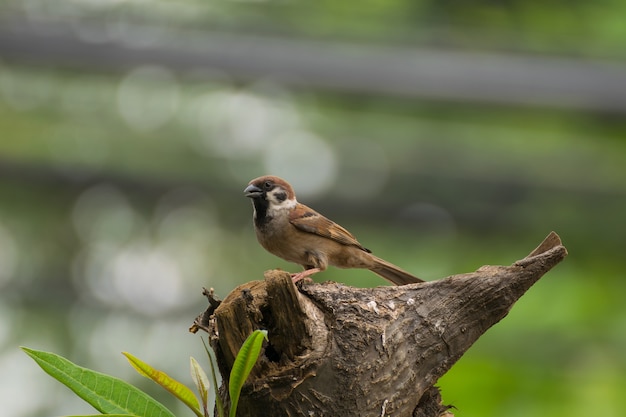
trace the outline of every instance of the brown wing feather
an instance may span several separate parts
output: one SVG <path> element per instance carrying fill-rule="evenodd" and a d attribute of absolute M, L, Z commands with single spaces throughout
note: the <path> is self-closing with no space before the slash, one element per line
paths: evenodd
<path fill-rule="evenodd" d="M 302 204 L 298 204 L 295 209 L 291 211 L 289 218 L 290 223 L 300 230 L 306 232 L 329 238 L 344 245 L 353 246 L 369 253 L 370 251 L 362 246 L 351 233 L 341 226 L 318 213 L 312 209 Z"/>

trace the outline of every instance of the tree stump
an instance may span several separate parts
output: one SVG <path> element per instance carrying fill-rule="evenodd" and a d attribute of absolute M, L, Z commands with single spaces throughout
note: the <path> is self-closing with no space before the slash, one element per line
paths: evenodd
<path fill-rule="evenodd" d="M 434 384 L 486 330 L 505 317 L 515 302 L 542 276 L 566 256 L 567 251 L 553 231 L 531 254 L 510 266 L 484 266 L 472 273 L 456 275 L 430 282 L 372 288 L 355 288 L 332 282 L 316 283 L 309 281 L 294 285 L 287 272 L 276 270 L 266 271 L 264 281 L 253 281 L 237 287 L 216 309 L 216 299 L 210 294 L 211 307 L 195 321 L 192 330 L 205 329 L 209 334 L 223 380 L 219 393 L 227 405 L 228 378 L 235 356 L 246 337 L 255 329 L 267 329 L 269 339 L 242 392 L 238 409 L 239 416 L 333 416 L 362 416 L 437 417 L 448 413 Z"/>

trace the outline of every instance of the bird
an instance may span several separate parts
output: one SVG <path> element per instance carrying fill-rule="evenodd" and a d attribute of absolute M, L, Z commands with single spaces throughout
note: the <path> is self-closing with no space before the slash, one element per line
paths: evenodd
<path fill-rule="evenodd" d="M 305 205 L 298 202 L 293 187 L 284 179 L 271 175 L 267 175 L 252 179 L 244 190 L 244 195 L 252 199 L 253 211 L 253 222 L 257 240 L 267 251 L 287 261 L 301 265 L 305 270 L 291 276 L 294 282 L 324 270 L 330 265 L 340 268 L 358 268 L 367 269 L 396 285 L 401 285 L 424 282 L 412 274 L 374 255 L 357 240 L 349 231 Z"/>

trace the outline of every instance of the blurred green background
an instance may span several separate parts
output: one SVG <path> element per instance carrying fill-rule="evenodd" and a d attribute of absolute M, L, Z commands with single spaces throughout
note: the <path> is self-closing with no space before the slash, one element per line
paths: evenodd
<path fill-rule="evenodd" d="M 378 255 L 428 280 L 471 271 L 485 264 L 509 264 L 529 253 L 552 229 L 560 234 L 571 255 L 538 283 L 514 306 L 508 317 L 487 332 L 439 382 L 445 403 L 456 405 L 456 416 L 620 416 L 626 386 L 625 227 L 626 191 L 626 3 L 617 1 L 581 2 L 470 1 L 258 2 L 165 1 L 7 0 L 0 7 L 0 402 L 3 415 L 18 417 L 90 414 L 92 409 L 46 375 L 17 346 L 57 352 L 82 365 L 133 381 L 183 415 L 190 415 L 130 368 L 120 353 L 126 350 L 187 383 L 190 354 L 207 364 L 199 338 L 186 332 L 194 317 L 205 308 L 201 287 L 212 287 L 223 297 L 238 284 L 258 278 L 269 268 L 299 269 L 264 252 L 253 236 L 250 203 L 241 193 L 250 178 L 271 172 L 294 183 L 300 199 L 346 227 Z M 315 277 L 361 286 L 386 285 L 370 272 L 330 270 Z"/>

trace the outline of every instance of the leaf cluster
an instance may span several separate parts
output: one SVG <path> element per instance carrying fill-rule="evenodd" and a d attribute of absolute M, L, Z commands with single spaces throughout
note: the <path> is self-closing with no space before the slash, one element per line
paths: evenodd
<path fill-rule="evenodd" d="M 136 387 L 118 378 L 79 366 L 56 354 L 23 347 L 24 352 L 30 356 L 44 371 L 66 386 L 102 414 L 112 416 L 157 417 L 175 417 L 173 413 L 158 401 Z M 194 357 L 190 357 L 191 375 L 199 394 L 199 400 L 192 390 L 163 371 L 156 369 L 129 353 L 123 352 L 130 363 L 139 374 L 152 380 L 173 395 L 190 409 L 198 417 L 209 417 L 208 395 L 211 385 L 205 372 Z M 244 342 L 237 356 L 230 375 L 229 384 L 230 407 L 228 417 L 235 417 L 241 390 L 260 354 L 263 340 L 267 338 L 267 330 L 256 330 Z M 213 385 L 217 387 L 217 380 L 213 358 L 205 344 L 211 370 Z M 218 395 L 216 395 L 216 407 L 219 417 L 225 417 L 225 408 Z"/>

